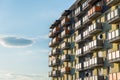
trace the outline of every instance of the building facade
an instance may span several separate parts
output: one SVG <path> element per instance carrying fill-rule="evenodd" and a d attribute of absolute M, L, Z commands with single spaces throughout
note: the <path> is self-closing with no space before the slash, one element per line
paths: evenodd
<path fill-rule="evenodd" d="M 49 46 L 51 49 L 49 56 L 49 67 L 51 67 L 51 71 L 49 73 L 49 77 L 51 77 L 51 80 L 120 80 L 120 0 L 77 0 L 69 9 L 64 11 L 59 19 L 54 22 L 50 27 L 50 31 L 49 36 L 51 39 Z"/>

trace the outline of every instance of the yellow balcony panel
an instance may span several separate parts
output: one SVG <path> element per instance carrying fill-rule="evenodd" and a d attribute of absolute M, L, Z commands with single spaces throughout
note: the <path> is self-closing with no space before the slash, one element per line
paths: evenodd
<path fill-rule="evenodd" d="M 64 54 L 66 55 L 62 55 L 61 60 L 61 61 L 66 62 L 70 62 L 71 60 L 71 55 L 69 54 Z"/>
<path fill-rule="evenodd" d="M 112 6 L 120 2 L 118 1 L 120 0 L 106 0 L 106 4 L 109 6 Z"/>
<path fill-rule="evenodd" d="M 71 47 L 70 42 L 65 42 L 61 44 L 61 48 L 64 50 L 70 49 Z"/>
<path fill-rule="evenodd" d="M 70 18 L 66 17 L 65 16 L 61 22 L 61 26 L 65 27 L 69 25 L 70 23 Z"/>
<path fill-rule="evenodd" d="M 119 22 L 120 20 L 120 9 L 118 7 L 117 9 L 110 11 L 107 15 L 107 20 L 109 24 L 115 24 Z"/>
<path fill-rule="evenodd" d="M 54 50 L 53 48 L 52 55 L 55 56 L 56 55 L 60 55 L 62 52 L 60 48 L 55 48 Z"/>
<path fill-rule="evenodd" d="M 64 30 L 61 34 L 61 38 L 65 38 L 70 36 L 70 30 L 66 30 L 68 29 Z"/>
<path fill-rule="evenodd" d="M 108 33 L 108 38 L 109 42 L 113 43 L 117 43 L 120 42 L 120 29 L 117 29 L 113 31 Z"/>
<path fill-rule="evenodd" d="M 118 50 L 116 51 L 115 51 L 108 53 L 108 59 L 109 63 L 111 63 L 120 62 L 120 51 Z"/>
<path fill-rule="evenodd" d="M 102 23 L 95 23 L 89 26 L 89 33 L 93 35 L 98 33 L 102 31 Z"/>
<path fill-rule="evenodd" d="M 101 15 L 101 10 L 102 12 L 101 6 L 93 6 L 88 12 L 89 19 L 93 19 L 92 20 Z"/>
<path fill-rule="evenodd" d="M 71 68 L 69 67 L 65 67 L 61 69 L 61 74 L 70 74 L 71 72 Z"/>
<path fill-rule="evenodd" d="M 82 48 L 80 48 L 76 50 L 76 56 L 78 57 L 82 56 L 83 50 L 82 52 Z"/>

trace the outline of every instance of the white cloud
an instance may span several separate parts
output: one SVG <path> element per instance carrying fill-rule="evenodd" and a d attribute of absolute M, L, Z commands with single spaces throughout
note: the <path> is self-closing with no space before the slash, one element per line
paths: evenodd
<path fill-rule="evenodd" d="M 0 39 L 0 44 L 5 47 L 10 48 L 22 48 L 27 47 L 32 45 L 35 41 L 34 39 L 25 38 L 16 36 L 1 36 Z"/>

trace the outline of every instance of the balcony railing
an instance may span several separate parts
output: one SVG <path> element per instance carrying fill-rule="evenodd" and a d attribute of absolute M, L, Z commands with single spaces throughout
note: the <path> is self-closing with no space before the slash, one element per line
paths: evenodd
<path fill-rule="evenodd" d="M 114 43 L 120 42 L 120 29 L 117 29 L 113 31 L 108 33 L 108 38 L 109 42 Z"/>
<path fill-rule="evenodd" d="M 67 17 L 65 17 L 61 22 L 61 26 L 65 27 L 70 24 L 70 19 Z"/>
<path fill-rule="evenodd" d="M 61 34 L 61 37 L 64 38 L 71 36 L 70 35 L 70 30 L 66 30 L 68 29 L 64 30 Z"/>
<path fill-rule="evenodd" d="M 66 42 L 62 43 L 61 48 L 64 50 L 72 48 L 71 47 L 70 43 L 69 42 Z"/>
<path fill-rule="evenodd" d="M 82 70 L 83 66 L 82 68 L 82 63 L 80 63 L 76 65 L 76 70 L 78 71 Z"/>
<path fill-rule="evenodd" d="M 89 44 L 88 44 L 84 46 L 83 49 L 83 55 L 85 55 L 89 53 L 90 53 L 94 52 L 90 50 Z"/>
<path fill-rule="evenodd" d="M 111 6 L 119 2 L 119 0 L 106 0 L 106 4 L 109 6 Z"/>
<path fill-rule="evenodd" d="M 77 57 L 82 56 L 82 48 L 81 48 L 77 50 L 76 51 L 76 55 Z"/>
<path fill-rule="evenodd" d="M 49 77 L 60 77 L 61 75 L 60 71 L 58 70 L 54 71 L 49 72 Z"/>
<path fill-rule="evenodd" d="M 88 12 L 89 19 L 94 19 L 100 15 L 101 15 L 101 10 L 102 12 L 101 6 L 95 6 L 91 8 Z"/>
<path fill-rule="evenodd" d="M 74 79 L 77 80 L 82 80 L 82 78 L 76 78 L 78 79 Z"/>
<path fill-rule="evenodd" d="M 54 45 L 52 41 L 49 42 L 49 47 L 54 47 Z"/>
<path fill-rule="evenodd" d="M 89 0 L 86 0 L 82 5 L 82 10 L 87 10 L 91 7 L 90 6 L 88 3 Z"/>
<path fill-rule="evenodd" d="M 104 80 L 104 76 L 98 76 L 100 75 L 96 76 L 85 77 L 84 80 Z"/>
<path fill-rule="evenodd" d="M 71 61 L 71 55 L 70 54 L 66 54 L 62 56 L 61 59 L 63 62 L 67 62 Z"/>
<path fill-rule="evenodd" d="M 53 65 L 52 61 L 49 61 L 49 67 L 53 67 Z"/>
<path fill-rule="evenodd" d="M 61 64 L 61 63 L 60 59 L 55 59 L 49 62 L 49 67 L 51 67 L 60 66 Z"/>
<path fill-rule="evenodd" d="M 51 31 L 50 30 L 49 37 L 49 38 L 53 38 L 54 36 L 53 32 Z"/>
<path fill-rule="evenodd" d="M 60 26 L 56 27 L 53 29 L 53 33 L 56 34 L 60 32 L 60 27 L 58 27 Z"/>
<path fill-rule="evenodd" d="M 109 24 L 114 24 L 119 22 L 120 20 L 120 8 L 118 8 L 114 10 L 109 12 L 107 15 L 107 20 Z"/>
<path fill-rule="evenodd" d="M 89 29 L 86 29 L 83 33 L 83 39 L 91 38 L 92 36 L 92 34 L 90 34 Z"/>
<path fill-rule="evenodd" d="M 54 49 L 53 50 L 52 55 L 60 55 L 61 53 L 61 49 L 57 48 L 56 48 Z"/>
<path fill-rule="evenodd" d="M 108 61 L 111 63 L 116 62 L 120 62 L 120 51 L 118 50 L 113 52 L 108 53 Z"/>
<path fill-rule="evenodd" d="M 79 21 L 75 23 L 75 30 L 79 30 L 77 29 L 82 28 L 81 21 L 80 19 Z"/>
<path fill-rule="evenodd" d="M 75 42 L 78 43 L 82 41 L 82 35 L 80 33 L 77 37 L 76 35 Z"/>
<path fill-rule="evenodd" d="M 89 17 L 87 13 L 83 18 L 83 24 L 84 26 L 87 25 L 91 24 L 91 19 L 90 21 Z"/>
<path fill-rule="evenodd" d="M 117 73 L 113 73 L 109 74 L 109 80 L 120 80 L 120 72 L 115 72 Z"/>
<path fill-rule="evenodd" d="M 60 43 L 61 39 L 62 38 L 56 37 L 53 39 L 53 44 L 56 45 L 58 45 Z"/>
<path fill-rule="evenodd" d="M 70 74 L 71 72 L 71 68 L 69 67 L 65 67 L 61 69 L 61 73 L 64 74 Z"/>
<path fill-rule="evenodd" d="M 53 53 L 51 50 L 49 53 L 49 57 L 50 57 L 54 54 Z"/>
<path fill-rule="evenodd" d="M 102 23 L 95 23 L 89 26 L 89 32 L 90 34 L 94 34 L 98 33 L 102 31 Z"/>
<path fill-rule="evenodd" d="M 84 12 L 84 10 L 83 12 L 81 7 L 80 5 L 77 9 L 76 7 L 75 14 L 76 18 L 77 17 L 81 16 Z"/>

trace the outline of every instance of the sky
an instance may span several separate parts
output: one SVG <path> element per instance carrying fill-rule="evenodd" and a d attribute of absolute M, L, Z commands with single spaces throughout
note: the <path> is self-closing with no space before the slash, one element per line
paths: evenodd
<path fill-rule="evenodd" d="M 48 37 L 49 29 L 50 25 L 57 19 L 58 19 L 65 9 L 67 9 L 76 1 L 74 0 L 0 0 L 0 80 L 49 80 L 48 75 L 48 71 L 50 71 L 50 69 L 48 66 L 48 52 L 50 51 L 50 47 L 49 49 L 48 44 L 50 40 Z"/>

